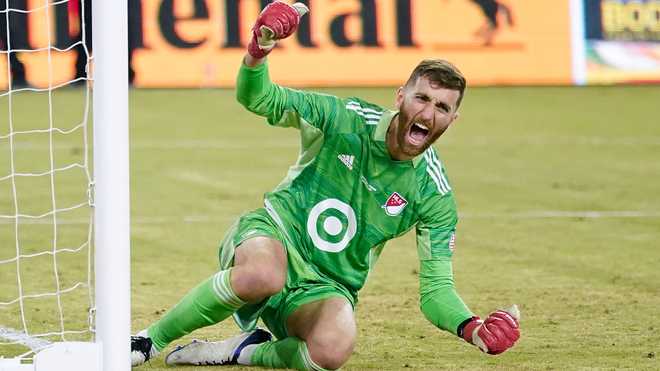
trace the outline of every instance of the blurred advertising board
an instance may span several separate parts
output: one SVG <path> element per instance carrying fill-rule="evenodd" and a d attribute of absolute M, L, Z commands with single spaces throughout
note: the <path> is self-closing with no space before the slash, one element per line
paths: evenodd
<path fill-rule="evenodd" d="M 416 64 L 423 58 L 436 57 L 446 58 L 459 66 L 467 76 L 471 84 L 554 84 L 571 82 L 569 5 L 566 0 L 510 0 L 506 2 L 465 0 L 311 0 L 306 2 L 311 10 L 298 32 L 270 56 L 272 76 L 279 82 L 290 85 L 352 86 L 359 85 L 373 86 L 401 84 Z M 136 84 L 142 86 L 231 86 L 245 49 L 251 25 L 259 10 L 259 1 L 162 1 L 144 0 L 144 46 L 135 53 Z"/>
<path fill-rule="evenodd" d="M 584 14 L 584 40 L 582 50 L 584 54 L 584 66 L 582 70 L 582 76 L 578 76 L 578 83 L 594 83 L 598 84 L 617 83 L 660 83 L 660 0 L 583 0 Z"/>
<path fill-rule="evenodd" d="M 420 59 L 434 57 L 445 58 L 456 64 L 467 75 L 470 85 L 511 84 L 572 84 L 570 0 L 305 0 L 311 12 L 303 18 L 299 32 L 282 43 L 270 58 L 272 77 L 280 83 L 295 86 L 381 86 L 402 84 Z M 136 74 L 135 85 L 141 87 L 226 87 L 234 85 L 235 76 L 242 59 L 252 23 L 266 0 L 142 0 L 138 17 L 141 28 L 132 35 L 135 47 L 133 64 Z M 31 83 L 43 86 L 49 80 L 44 53 L 22 53 Z M 75 57 L 69 52 L 53 53 L 53 81 L 60 82 L 72 77 Z M 29 23 L 31 47 L 47 44 L 48 38 L 44 19 L 31 14 Z M 58 13 L 59 17 L 49 24 L 53 34 L 76 28 L 70 17 Z M 38 0 L 26 0 L 36 7 Z"/>

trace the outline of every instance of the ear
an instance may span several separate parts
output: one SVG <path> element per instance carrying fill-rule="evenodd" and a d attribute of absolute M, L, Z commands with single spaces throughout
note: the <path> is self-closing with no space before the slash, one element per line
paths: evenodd
<path fill-rule="evenodd" d="M 395 98 L 395 105 L 397 109 L 400 109 L 402 103 L 404 98 L 404 87 L 399 87 L 397 90 Z"/>
<path fill-rule="evenodd" d="M 450 123 L 449 122 L 448 127 L 454 124 L 459 117 L 460 116 L 459 112 L 455 112 L 452 117 Z"/>

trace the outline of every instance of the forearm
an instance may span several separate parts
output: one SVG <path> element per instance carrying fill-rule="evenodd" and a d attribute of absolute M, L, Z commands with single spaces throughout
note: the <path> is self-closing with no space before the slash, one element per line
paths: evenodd
<path fill-rule="evenodd" d="M 454 286 L 451 262 L 450 258 L 444 259 L 426 260 L 420 261 L 420 303 L 421 309 L 427 319 L 437 327 L 452 333 L 456 335 L 459 325 L 473 316 L 456 291 Z"/>
<path fill-rule="evenodd" d="M 237 80 L 236 95 L 238 102 L 251 112 L 263 116 L 270 117 L 276 112 L 280 98 L 277 85 L 272 82 L 269 75 L 268 66 L 264 59 L 255 59 L 251 57 L 249 62 L 247 57 L 239 70 Z M 247 63 L 250 62 L 255 65 L 251 66 Z"/>
<path fill-rule="evenodd" d="M 297 98 L 291 90 L 279 86 L 271 82 L 265 57 L 273 50 L 277 41 L 289 37 L 297 30 L 301 16 L 308 12 L 308 8 L 302 3 L 290 5 L 282 1 L 273 1 L 263 9 L 252 28 L 252 35 L 238 75 L 236 96 L 238 101 L 251 112 L 268 118 L 270 125 L 287 126 L 286 123 L 280 123 L 286 110 L 291 111 L 305 103 L 301 93 Z"/>

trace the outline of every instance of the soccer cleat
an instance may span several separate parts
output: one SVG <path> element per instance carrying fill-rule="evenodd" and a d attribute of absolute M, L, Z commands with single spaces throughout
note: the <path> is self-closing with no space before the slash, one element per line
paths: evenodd
<path fill-rule="evenodd" d="M 143 364 L 157 355 L 158 353 L 151 340 L 146 334 L 146 332 L 142 332 L 135 336 L 131 336 L 131 363 L 132 367 L 138 366 Z"/>
<path fill-rule="evenodd" d="M 248 345 L 258 344 L 270 341 L 272 337 L 270 333 L 261 329 L 257 329 L 251 332 L 246 332 L 225 340 L 217 342 L 213 342 L 194 340 L 191 343 L 178 347 L 166 356 L 165 363 L 169 365 L 236 365 L 241 351 Z"/>

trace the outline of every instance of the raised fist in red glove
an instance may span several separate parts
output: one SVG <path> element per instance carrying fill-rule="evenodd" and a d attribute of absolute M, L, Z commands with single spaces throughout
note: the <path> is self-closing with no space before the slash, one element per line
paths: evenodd
<path fill-rule="evenodd" d="M 483 352 L 494 355 L 502 353 L 513 346 L 520 336 L 519 327 L 520 312 L 515 304 L 511 308 L 504 310 L 499 310 L 492 313 L 483 321 L 478 317 L 475 317 L 464 326 L 462 335 L 464 339 L 480 348 Z"/>
<path fill-rule="evenodd" d="M 255 58 L 260 59 L 266 56 L 274 47 L 277 40 L 287 38 L 297 30 L 301 17 L 309 11 L 307 7 L 301 3 L 297 3 L 290 5 L 281 1 L 274 1 L 266 6 L 262 11 L 256 21 L 252 29 L 252 37 L 248 47 L 248 53 Z"/>

